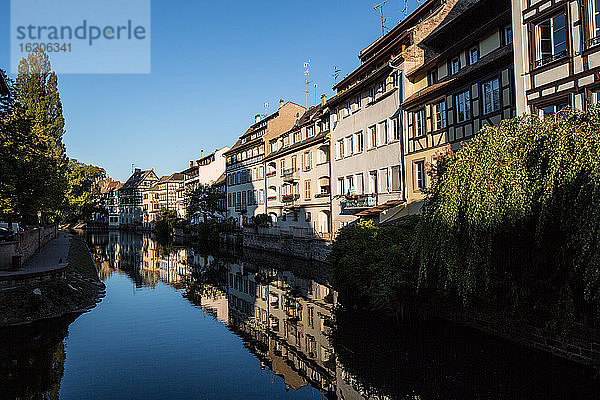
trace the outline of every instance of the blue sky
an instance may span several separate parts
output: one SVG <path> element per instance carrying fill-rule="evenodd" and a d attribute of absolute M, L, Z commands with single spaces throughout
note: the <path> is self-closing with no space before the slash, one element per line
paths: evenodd
<path fill-rule="evenodd" d="M 311 80 L 318 84 L 317 93 L 331 95 L 333 65 L 339 66 L 342 77 L 359 65 L 358 52 L 380 36 L 380 19 L 372 8 L 378 1 L 368 0 L 244 1 L 216 0 L 212 1 L 152 0 L 151 50 L 152 54 L 151 74 L 59 74 L 60 91 L 67 123 L 64 139 L 69 157 L 104 167 L 112 178 L 124 180 L 129 176 L 132 163 L 144 169 L 153 167 L 160 176 L 184 169 L 191 159 L 197 159 L 202 148 L 206 153 L 233 143 L 253 121 L 253 115 L 264 112 L 264 102 L 270 103 L 269 112 L 274 112 L 281 98 L 305 105 L 303 63 L 311 58 Z M 0 0 L 0 68 L 8 69 L 10 58 L 9 28 L 10 22 L 10 0 Z M 399 22 L 404 4 L 402 0 L 389 0 L 384 8 L 390 28 Z M 410 0 L 409 11 L 416 9 L 416 0 Z M 310 89 L 309 103 L 314 103 L 314 89 Z"/>

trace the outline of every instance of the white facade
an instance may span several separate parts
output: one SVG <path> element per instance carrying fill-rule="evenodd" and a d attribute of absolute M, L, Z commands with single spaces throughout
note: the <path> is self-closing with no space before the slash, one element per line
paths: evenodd
<path fill-rule="evenodd" d="M 356 220 L 355 213 L 390 201 L 403 199 L 402 119 L 400 109 L 402 97 L 401 71 L 385 66 L 381 72 L 373 74 L 373 78 L 339 94 L 331 102 L 331 154 L 332 158 L 331 169 L 333 232 Z"/>

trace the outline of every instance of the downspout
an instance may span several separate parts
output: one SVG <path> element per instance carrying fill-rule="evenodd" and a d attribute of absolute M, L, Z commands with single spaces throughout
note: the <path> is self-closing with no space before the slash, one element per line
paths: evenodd
<path fill-rule="evenodd" d="M 399 86 L 398 90 L 399 108 L 397 112 L 399 119 L 399 129 L 401 129 L 400 142 L 401 173 L 402 187 L 402 201 L 405 202 L 407 201 L 406 190 L 406 167 L 405 163 L 404 142 L 405 137 L 404 132 L 403 110 L 402 106 L 403 98 L 403 70 L 399 67 L 393 65 L 392 61 L 389 61 L 388 65 L 394 70 L 399 71 L 399 80 L 398 78 Z"/>

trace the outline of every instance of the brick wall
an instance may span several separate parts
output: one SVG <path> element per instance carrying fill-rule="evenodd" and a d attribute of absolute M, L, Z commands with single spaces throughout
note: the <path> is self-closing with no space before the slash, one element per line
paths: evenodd
<path fill-rule="evenodd" d="M 258 234 L 245 231 L 243 237 L 243 246 L 257 250 L 281 254 L 308 260 L 325 261 L 326 257 L 330 250 L 331 243 L 326 240 L 313 238 L 309 239 L 293 237 L 284 235 L 270 235 Z"/>

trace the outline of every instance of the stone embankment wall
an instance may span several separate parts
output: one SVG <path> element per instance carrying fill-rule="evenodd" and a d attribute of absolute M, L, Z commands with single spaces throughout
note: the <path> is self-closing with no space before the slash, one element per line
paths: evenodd
<path fill-rule="evenodd" d="M 55 239 L 58 231 L 57 225 L 52 225 L 21 232 L 17 234 L 14 241 L 4 242 L 0 242 L 0 270 L 5 269 L 10 269 L 12 265 L 13 256 L 17 255 L 21 256 L 21 263 L 24 263 L 35 254 L 44 246 L 53 239 Z"/>
<path fill-rule="evenodd" d="M 258 233 L 254 233 L 246 229 L 243 235 L 243 246 L 249 248 L 257 250 L 281 254 L 308 260 L 325 261 L 332 243 L 328 240 L 317 238 L 300 238 L 287 235 L 269 235 Z"/>

